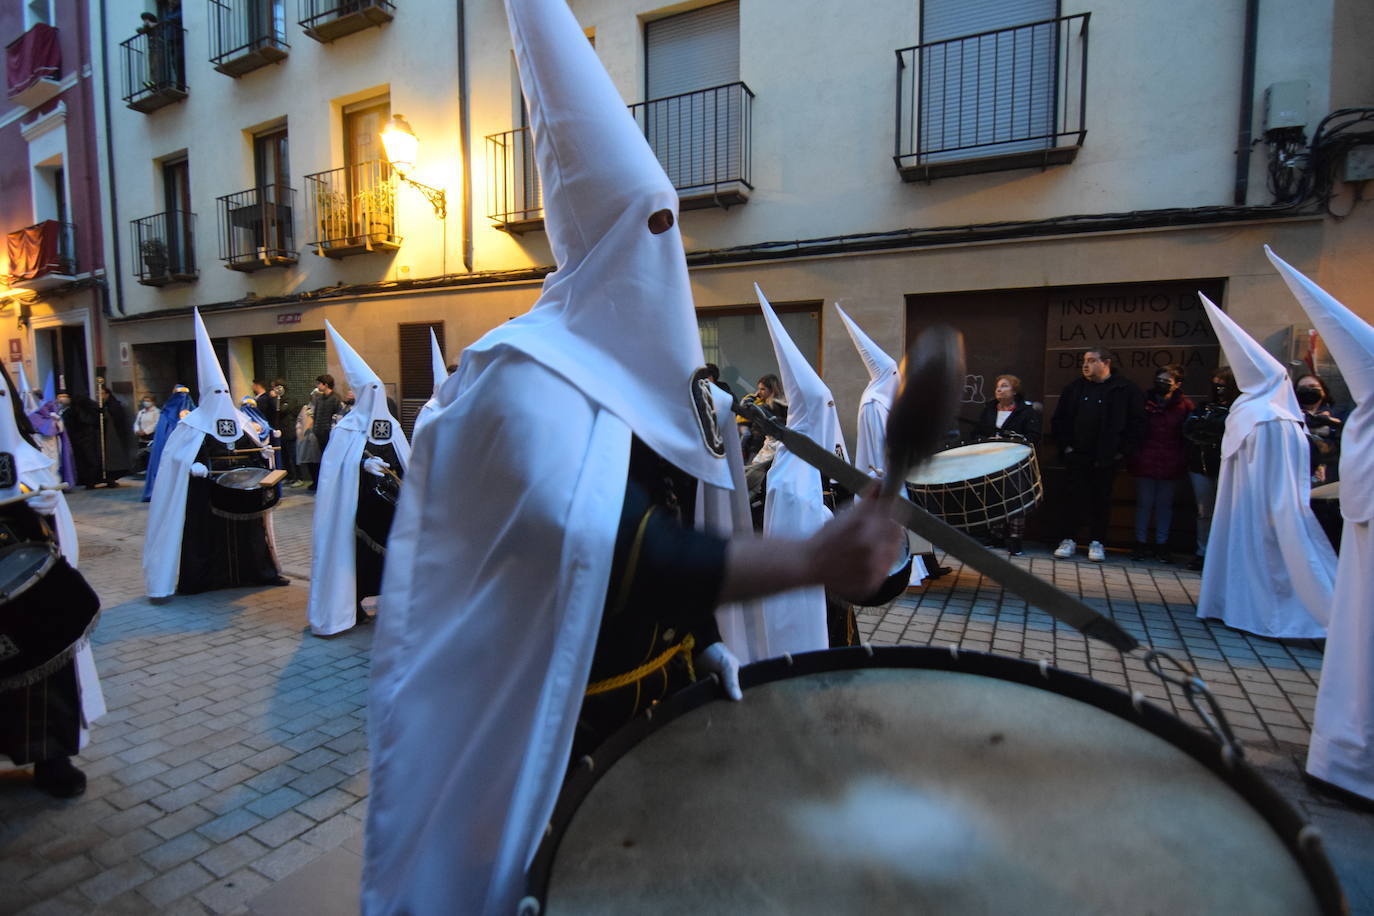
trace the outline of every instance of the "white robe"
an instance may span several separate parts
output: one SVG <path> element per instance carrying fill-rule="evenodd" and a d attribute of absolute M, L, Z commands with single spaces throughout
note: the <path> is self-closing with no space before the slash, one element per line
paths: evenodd
<path fill-rule="evenodd" d="M 791 453 L 785 444 L 780 444 L 767 476 L 763 528 L 765 536 L 780 534 L 788 538 L 804 539 L 823 527 L 833 516 L 823 501 L 820 472 Z M 762 602 L 767 623 L 765 658 L 827 649 L 829 645 L 825 591 L 822 586 L 810 586 L 768 596 Z"/>
<path fill-rule="evenodd" d="M 179 577 L 186 504 L 191 465 L 195 462 L 206 433 L 182 421 L 169 435 L 161 457 L 150 503 L 143 558 L 145 581 L 148 596 L 154 598 L 168 597 L 175 593 Z"/>
<path fill-rule="evenodd" d="M 1323 638 L 1326 634 L 1336 563 L 1335 554 L 1310 509 L 1309 449 L 1298 422 L 1285 418 L 1257 422 L 1232 453 L 1223 458 L 1197 613 L 1200 618 L 1218 618 L 1230 626 L 1270 638 Z"/>
<path fill-rule="evenodd" d="M 445 387 L 446 404 L 419 436 L 393 525 L 374 647 L 369 726 L 372 766 L 362 903 L 365 913 L 512 913 L 561 785 L 603 608 L 627 477 L 631 437 L 629 426 L 546 367 L 511 349 L 469 358 Z M 453 483 L 471 481 L 504 498 L 487 500 Z M 539 392 L 537 397 L 510 399 L 510 391 Z M 427 548 L 441 538 L 444 550 Z"/>
<path fill-rule="evenodd" d="M 312 632 L 321 636 L 339 633 L 354 626 L 357 618 L 355 531 L 359 482 L 363 452 L 367 447 L 371 416 L 355 408 L 334 427 L 321 460 L 313 521 L 312 574 L 307 616 Z M 395 431 L 390 443 L 395 448 L 401 469 L 405 470 L 411 451 L 397 421 L 388 416 Z"/>

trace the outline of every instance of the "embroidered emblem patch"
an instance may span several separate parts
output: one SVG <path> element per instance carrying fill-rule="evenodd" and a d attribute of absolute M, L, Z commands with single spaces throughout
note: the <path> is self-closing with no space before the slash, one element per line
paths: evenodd
<path fill-rule="evenodd" d="M 705 445 L 714 456 L 723 458 L 725 454 L 725 444 L 718 427 L 716 411 L 712 392 L 715 386 L 704 367 L 694 371 L 691 382 L 691 392 L 694 414 Z"/>
<path fill-rule="evenodd" d="M 216 419 L 216 435 L 220 438 L 238 438 L 238 427 L 236 422 L 232 419 Z"/>
<path fill-rule="evenodd" d="M 14 487 L 17 482 L 17 466 L 13 455 L 9 453 L 4 453 L 0 452 L 0 489 L 6 489 Z"/>
<path fill-rule="evenodd" d="M 373 420 L 371 427 L 371 432 L 369 438 L 375 441 L 383 441 L 392 439 L 392 423 L 388 420 Z"/>

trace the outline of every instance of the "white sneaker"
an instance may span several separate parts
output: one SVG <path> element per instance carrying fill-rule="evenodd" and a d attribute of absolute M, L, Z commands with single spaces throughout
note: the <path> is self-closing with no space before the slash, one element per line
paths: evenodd
<path fill-rule="evenodd" d="M 1053 553 L 1056 558 L 1063 559 L 1071 558 L 1076 553 L 1076 542 L 1072 539 L 1063 539 Z"/>
<path fill-rule="evenodd" d="M 1088 560 L 1095 562 L 1101 562 L 1105 561 L 1105 549 L 1102 543 L 1094 540 L 1090 542 L 1088 549 Z"/>

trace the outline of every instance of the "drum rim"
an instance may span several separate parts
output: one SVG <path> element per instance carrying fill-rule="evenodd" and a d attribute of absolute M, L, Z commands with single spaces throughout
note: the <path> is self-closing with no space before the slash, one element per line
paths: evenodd
<path fill-rule="evenodd" d="M 217 485 L 230 490 L 237 490 L 250 491 L 258 488 L 258 482 L 272 469 L 259 467 L 243 467 L 229 469 L 218 473 L 212 481 Z M 236 475 L 247 478 L 248 474 L 242 474 L 246 471 L 256 473 L 252 486 L 232 486 L 223 482 L 225 476 Z"/>
<path fill-rule="evenodd" d="M 760 661 L 739 669 L 741 690 L 799 676 L 867 668 L 914 668 L 990 677 L 1047 690 L 1086 703 L 1143 728 L 1182 751 L 1214 773 L 1268 823 L 1300 867 L 1322 913 L 1338 916 L 1349 911 L 1342 890 L 1318 834 L 1255 767 L 1226 753 L 1212 737 L 1156 704 L 1082 675 L 1024 659 L 949 647 L 864 645 L 811 652 Z M 526 875 L 526 900 L 537 901 L 539 913 L 545 903 L 559 845 L 577 811 L 603 775 L 640 742 L 669 723 L 724 696 L 715 674 L 683 689 L 655 708 L 650 708 L 610 736 L 595 752 L 575 762 L 559 793 L 553 813 Z"/>
<path fill-rule="evenodd" d="M 0 606 L 19 597 L 45 576 L 56 564 L 61 555 L 56 545 L 50 542 L 29 541 L 10 544 L 0 549 L 0 558 L 19 550 L 43 549 L 46 554 L 44 561 L 37 571 L 28 577 L 23 584 L 13 591 L 6 591 L 0 586 Z"/>

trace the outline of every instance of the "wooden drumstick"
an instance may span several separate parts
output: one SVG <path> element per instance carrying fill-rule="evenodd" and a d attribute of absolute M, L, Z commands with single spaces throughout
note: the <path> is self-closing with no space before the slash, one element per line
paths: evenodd
<path fill-rule="evenodd" d="M 882 497 L 894 497 L 901 492 L 909 470 L 935 453 L 954 424 L 965 373 L 963 338 L 959 332 L 945 325 L 935 325 L 921 332 L 903 360 L 900 389 L 890 409 L 886 430 L 885 462 L 886 466 L 881 492 Z"/>

